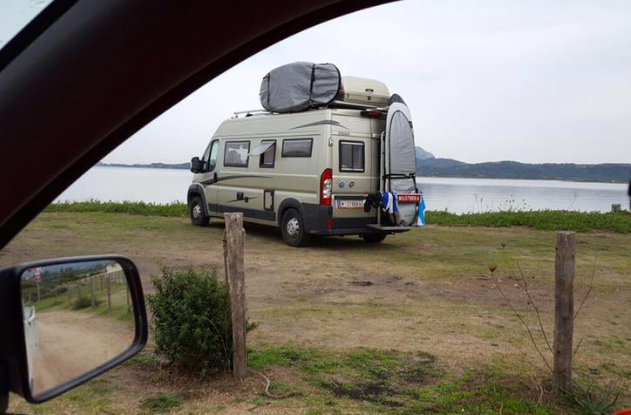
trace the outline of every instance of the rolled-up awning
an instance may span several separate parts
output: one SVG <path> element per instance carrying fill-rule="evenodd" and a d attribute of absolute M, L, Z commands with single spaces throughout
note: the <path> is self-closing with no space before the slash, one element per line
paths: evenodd
<path fill-rule="evenodd" d="M 260 146 L 255 148 L 248 153 L 248 156 L 260 156 L 271 148 L 277 143 L 273 142 L 265 142 L 260 145 Z"/>

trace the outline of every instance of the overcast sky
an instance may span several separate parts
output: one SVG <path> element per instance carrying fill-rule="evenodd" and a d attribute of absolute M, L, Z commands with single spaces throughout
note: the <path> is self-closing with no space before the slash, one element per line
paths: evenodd
<path fill-rule="evenodd" d="M 220 76 L 157 119 L 104 159 L 108 162 L 183 162 L 201 154 L 218 125 L 235 111 L 260 108 L 258 93 L 261 78 L 274 67 L 294 61 L 331 62 L 338 66 L 342 74 L 374 78 L 384 81 L 391 91 L 401 94 L 410 106 L 414 121 L 417 144 L 436 155 L 471 162 L 510 160 L 529 162 L 631 162 L 631 1 L 615 1 L 407 0 L 352 14 L 307 30 L 263 51 Z"/>

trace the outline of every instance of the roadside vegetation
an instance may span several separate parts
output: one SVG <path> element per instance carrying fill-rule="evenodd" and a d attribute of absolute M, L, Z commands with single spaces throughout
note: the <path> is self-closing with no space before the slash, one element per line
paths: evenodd
<path fill-rule="evenodd" d="M 151 278 L 156 291 L 146 299 L 152 316 L 153 334 L 157 354 L 165 357 L 171 363 L 188 372 L 203 377 L 220 370 L 230 368 L 232 353 L 232 329 L 229 292 L 224 283 L 218 279 L 216 271 L 198 273 L 191 269 L 182 273 L 162 265 L 161 274 Z"/>
<path fill-rule="evenodd" d="M 619 233 L 631 233 L 631 215 L 625 211 L 612 213 L 561 211 L 545 210 L 541 211 L 504 211 L 494 212 L 457 214 L 444 211 L 426 211 L 427 224 L 445 226 L 509 227 L 514 226 L 523 226 L 535 229 L 548 230 L 567 230 L 580 232 L 597 231 L 607 231 Z M 184 217 L 188 216 L 187 204 L 181 203 L 156 204 L 141 202 L 103 202 L 96 200 L 82 202 L 60 202 L 49 205 L 46 212 L 83 212 L 122 213 L 149 216 Z"/>

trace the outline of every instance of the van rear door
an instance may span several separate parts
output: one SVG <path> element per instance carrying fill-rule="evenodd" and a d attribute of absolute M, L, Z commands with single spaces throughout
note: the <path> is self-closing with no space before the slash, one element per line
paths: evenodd
<path fill-rule="evenodd" d="M 360 219 L 357 223 L 357 227 L 366 222 L 365 218 L 376 217 L 375 210 L 367 213 L 363 211 L 366 196 L 377 191 L 376 187 L 377 183 L 375 179 L 378 162 L 374 157 L 375 151 L 373 147 L 377 145 L 378 141 L 371 138 L 370 121 L 360 117 L 344 117 L 343 124 L 349 126 L 350 131 L 339 131 L 333 130 L 332 166 L 333 174 L 333 210 L 334 224 L 336 219 L 350 219 L 355 218 Z M 347 226 L 353 222 L 346 222 Z"/>

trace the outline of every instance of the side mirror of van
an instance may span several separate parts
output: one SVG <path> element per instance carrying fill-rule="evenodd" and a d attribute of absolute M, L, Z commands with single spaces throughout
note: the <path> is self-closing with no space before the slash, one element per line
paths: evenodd
<path fill-rule="evenodd" d="M 136 267 L 127 257 L 101 256 L 64 258 L 34 262 L 0 269 L 0 325 L 2 332 L 0 343 L 0 413 L 6 405 L 9 391 L 19 394 L 31 403 L 41 403 L 72 389 L 118 365 L 138 353 L 147 342 L 148 325 L 140 277 Z"/>
<path fill-rule="evenodd" d="M 202 172 L 202 163 L 199 157 L 193 157 L 191 160 L 191 166 L 190 168 L 191 172 L 195 173 L 199 173 Z"/>

